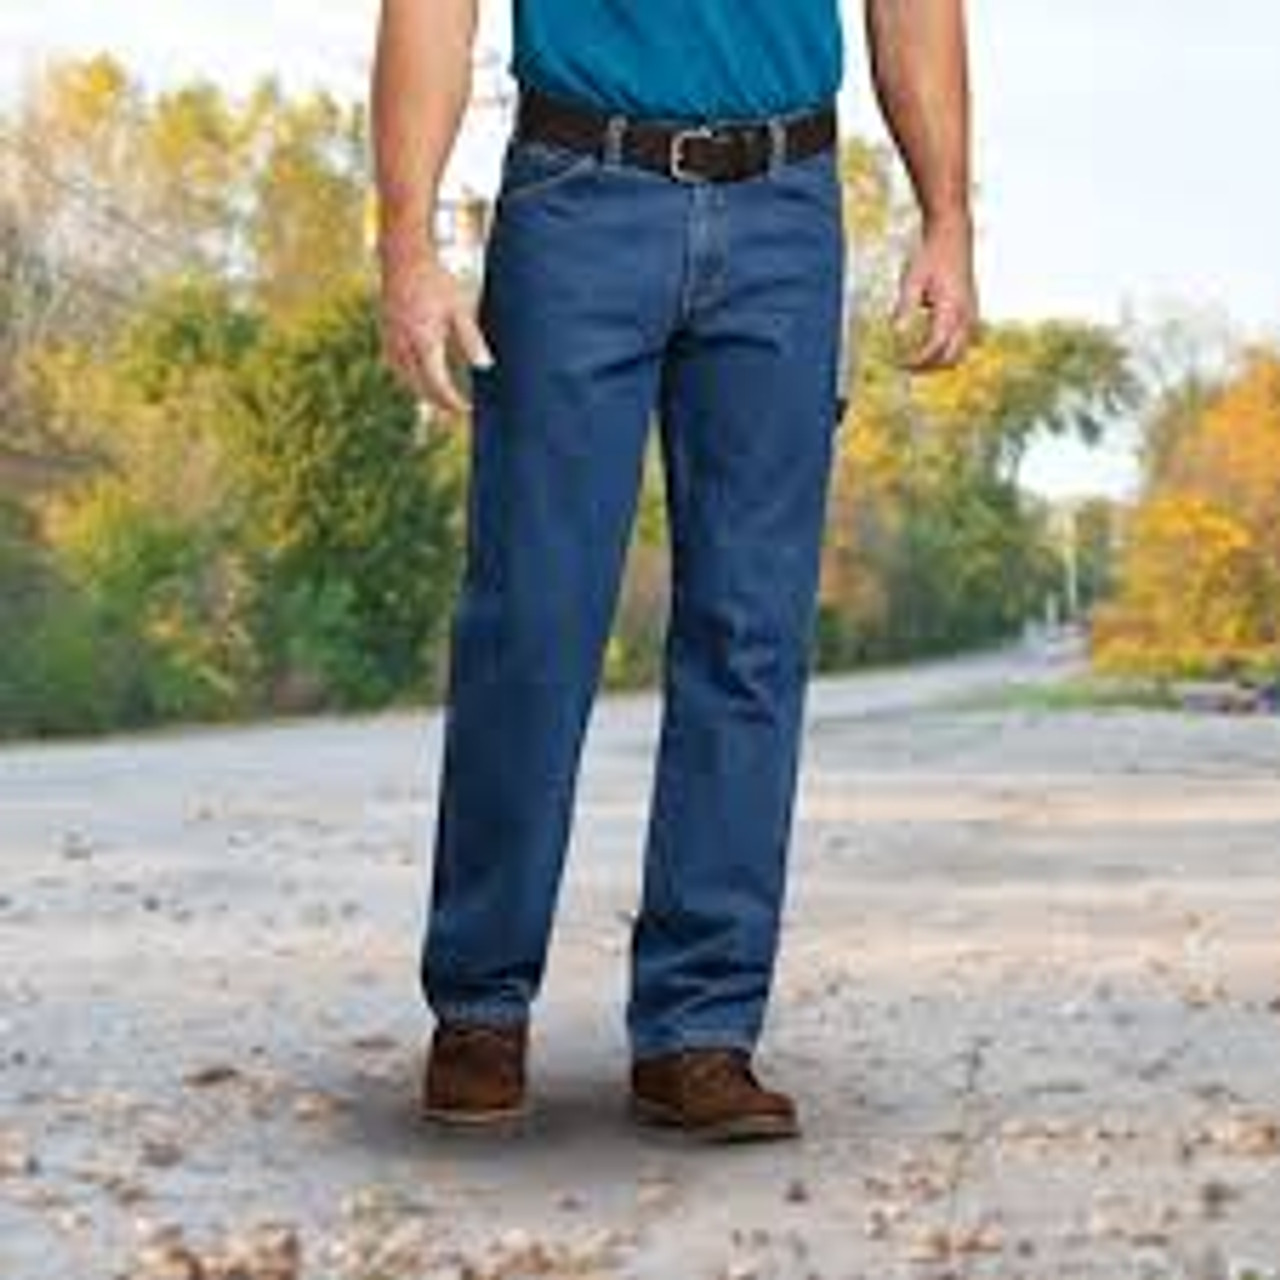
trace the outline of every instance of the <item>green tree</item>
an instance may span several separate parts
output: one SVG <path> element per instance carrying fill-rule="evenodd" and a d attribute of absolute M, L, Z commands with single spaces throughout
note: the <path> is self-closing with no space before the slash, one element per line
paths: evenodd
<path fill-rule="evenodd" d="M 382 362 L 373 299 L 364 287 L 351 286 L 309 313 L 294 316 L 272 332 L 245 369 L 233 436 L 233 458 L 246 499 L 245 542 L 253 548 L 261 587 L 259 625 L 278 686 L 310 677 L 348 702 L 375 703 L 403 690 L 425 688 L 440 674 L 432 667 L 445 634 L 463 532 L 461 490 L 466 478 L 461 433 L 445 431 L 421 440 L 419 414 Z"/>

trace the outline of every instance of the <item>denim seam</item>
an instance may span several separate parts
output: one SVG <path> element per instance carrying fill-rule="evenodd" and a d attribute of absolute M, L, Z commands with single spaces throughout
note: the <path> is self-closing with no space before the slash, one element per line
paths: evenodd
<path fill-rule="evenodd" d="M 506 207 L 517 205 L 542 193 L 550 191 L 580 176 L 584 176 L 595 169 L 598 157 L 592 153 L 582 153 L 571 159 L 567 159 L 563 165 L 555 167 L 553 171 L 527 181 L 508 185 L 509 180 L 505 175 L 500 185 L 497 200 Z"/>
<path fill-rule="evenodd" d="M 629 1041 L 633 1058 L 641 1058 L 696 1049 L 729 1048 L 753 1052 L 757 1041 L 756 1037 L 730 1031 L 715 1031 L 708 1029 L 650 1036 L 632 1036 Z"/>

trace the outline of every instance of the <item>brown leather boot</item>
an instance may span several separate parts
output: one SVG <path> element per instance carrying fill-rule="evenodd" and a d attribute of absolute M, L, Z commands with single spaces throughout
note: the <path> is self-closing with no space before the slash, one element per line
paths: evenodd
<path fill-rule="evenodd" d="M 423 1081 L 422 1113 L 426 1118 L 450 1124 L 475 1127 L 511 1121 L 525 1114 L 527 1107 L 525 1094 L 528 1024 L 507 1025 L 439 1022 L 434 1031 Z"/>
<path fill-rule="evenodd" d="M 634 1061 L 631 1074 L 632 1112 L 642 1123 L 682 1129 L 691 1135 L 711 1141 L 733 1141 L 798 1137 L 800 1133 L 794 1102 L 785 1094 L 763 1088 L 754 1075 L 747 1051 L 731 1048 L 694 1048 Z"/>

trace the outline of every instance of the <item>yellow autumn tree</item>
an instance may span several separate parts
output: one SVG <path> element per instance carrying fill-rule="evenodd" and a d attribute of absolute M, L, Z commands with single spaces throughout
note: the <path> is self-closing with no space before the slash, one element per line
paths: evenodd
<path fill-rule="evenodd" d="M 833 478 L 822 592 L 826 652 L 842 660 L 949 651 L 1012 634 L 1039 609 L 1059 574 L 1040 513 L 1022 492 L 1018 477 L 1027 448 L 1042 434 L 1072 435 L 1093 443 L 1126 407 L 1135 391 L 1126 350 L 1112 331 L 1083 323 L 1049 321 L 993 326 L 961 368 L 925 379 L 910 379 L 895 363 L 893 336 L 882 322 L 863 325 L 859 377 L 852 407 L 840 429 L 840 449 Z"/>
<path fill-rule="evenodd" d="M 1099 670 L 1160 675 L 1213 675 L 1280 671 L 1280 353 L 1261 351 L 1249 355 L 1240 374 L 1210 401 L 1180 439 L 1131 522 L 1121 566 L 1119 596 L 1095 614 L 1092 653 Z"/>

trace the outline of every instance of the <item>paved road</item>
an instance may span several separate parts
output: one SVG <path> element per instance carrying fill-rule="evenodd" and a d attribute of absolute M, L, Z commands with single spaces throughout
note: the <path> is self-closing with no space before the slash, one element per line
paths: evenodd
<path fill-rule="evenodd" d="M 534 1050 L 537 1115 L 509 1141 L 447 1139 L 414 1123 L 412 1104 L 424 1027 L 413 979 L 425 848 L 439 749 L 439 716 L 402 715 L 0 751 L 0 1277 L 225 1277 L 235 1256 L 252 1280 L 289 1280 L 296 1242 L 307 1278 L 612 1275 L 674 1280 L 941 1277 L 1214 1277 L 1280 1268 L 1280 720 L 1133 711 L 1050 711 L 985 695 L 1072 670 L 1071 652 L 1019 651 L 813 684 L 787 938 L 761 1069 L 799 1093 L 809 1136 L 789 1147 L 705 1152 L 631 1130 L 622 1107 L 624 958 L 659 708 L 647 695 L 603 700 L 588 740 L 570 868 Z"/>

